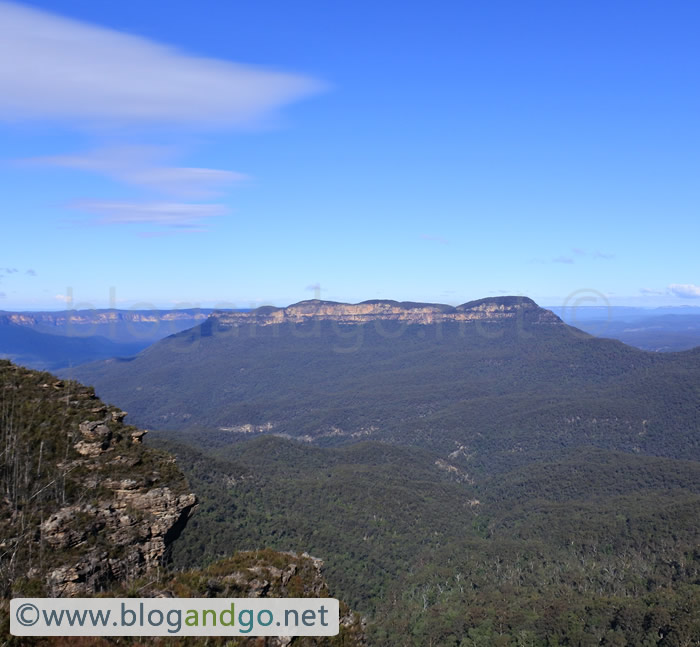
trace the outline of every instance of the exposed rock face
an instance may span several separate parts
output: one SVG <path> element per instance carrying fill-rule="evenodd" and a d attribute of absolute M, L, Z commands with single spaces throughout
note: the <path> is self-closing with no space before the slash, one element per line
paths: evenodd
<path fill-rule="evenodd" d="M 318 598 L 331 597 L 322 573 L 323 561 L 306 553 L 280 552 L 269 550 L 239 552 L 206 568 L 177 574 L 167 579 L 152 583 L 144 588 L 140 595 L 152 597 L 207 597 L 226 598 L 305 597 Z M 311 638 L 297 639 L 282 636 L 276 637 L 241 639 L 241 647 L 257 646 L 272 647 L 285 647 L 296 644 L 359 647 L 366 645 L 365 620 L 340 601 L 340 633 L 336 637 L 315 639 Z"/>
<path fill-rule="evenodd" d="M 40 525 L 41 539 L 51 548 L 62 552 L 81 546 L 86 548 L 70 563 L 51 570 L 45 578 L 50 596 L 75 596 L 94 593 L 116 582 L 128 581 L 162 565 L 170 545 L 184 527 L 196 503 L 196 497 L 192 493 L 176 494 L 168 487 L 153 486 L 161 480 L 158 472 L 135 476 L 130 468 L 140 464 L 137 457 L 125 457 L 119 451 L 119 444 L 110 426 L 120 425 L 125 413 L 111 410 L 100 420 L 79 423 L 80 438 L 73 447 L 84 458 L 73 460 L 67 468 L 71 471 L 86 469 L 90 474 L 82 484 L 87 490 L 101 490 L 98 502 L 77 504 L 62 507 Z M 128 444 L 140 444 L 145 431 L 127 427 Z M 116 477 L 101 479 L 101 472 L 114 473 Z M 90 538 L 98 539 L 92 546 L 88 542 Z"/>
<path fill-rule="evenodd" d="M 353 324 L 384 320 L 427 325 L 446 321 L 465 322 L 497 322 L 521 318 L 529 323 L 542 324 L 561 324 L 561 320 L 550 311 L 541 308 L 528 297 L 498 297 L 469 302 L 455 307 L 442 304 L 427 304 L 377 300 L 351 304 L 314 300 L 303 301 L 285 308 L 263 307 L 247 313 L 235 312 L 216 312 L 211 316 L 223 325 L 238 325 L 250 323 L 263 326 L 286 323 L 301 323 L 311 320 L 328 320 L 346 324 Z"/>
<path fill-rule="evenodd" d="M 71 563 L 50 570 L 46 576 L 47 592 L 52 596 L 76 596 L 94 593 L 115 583 L 129 581 L 162 565 L 169 546 L 184 526 L 196 502 L 194 494 L 175 495 L 169 488 L 147 488 L 130 479 L 106 482 L 106 486 L 114 492 L 114 497 L 96 505 L 88 504 L 67 506 L 59 510 L 41 525 L 41 538 L 48 546 L 61 552 L 87 544 L 89 538 L 99 536 L 99 544 L 84 551 Z"/>
<path fill-rule="evenodd" d="M 97 401 L 93 389 L 1 361 L 0 366 L 0 408 L 15 413 L 0 420 L 0 441 L 14 449 L 0 460 L 1 491 L 10 493 L 0 501 L 0 520 L 3 524 L 0 559 L 0 585 L 8 594 L 25 585 L 51 597 L 89 595 L 151 572 L 167 560 L 169 549 L 197 504 L 172 456 L 145 447 L 140 443 L 146 432 L 123 424 L 126 413 Z"/>
<path fill-rule="evenodd" d="M 264 325 L 287 322 L 300 323 L 312 318 L 337 321 L 343 323 L 361 323 L 374 320 L 403 321 L 408 323 L 429 324 L 441 321 L 495 321 L 526 316 L 531 323 L 561 323 L 560 319 L 550 311 L 540 308 L 531 298 L 516 296 L 505 296 L 481 299 L 456 306 L 441 304 L 371 300 L 353 304 L 316 300 L 307 300 L 282 308 L 264 306 L 248 312 L 228 311 L 211 313 L 223 323 L 253 323 Z M 153 323 L 185 321 L 203 321 L 211 315 L 209 310 L 167 310 L 159 311 L 109 310 L 69 310 L 58 312 L 0 313 L 0 323 L 30 326 L 65 328 L 75 326 L 77 330 L 94 326 L 103 326 L 117 322 L 136 323 Z"/>

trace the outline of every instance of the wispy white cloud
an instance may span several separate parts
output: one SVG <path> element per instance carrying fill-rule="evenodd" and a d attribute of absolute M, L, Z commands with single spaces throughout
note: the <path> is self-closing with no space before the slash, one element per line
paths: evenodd
<path fill-rule="evenodd" d="M 0 1 L 0 119 L 16 121 L 31 119 L 68 120 L 74 124 L 92 124 L 96 122 L 193 124 L 210 128 L 220 126 L 239 126 L 260 122 L 284 105 L 322 90 L 322 84 L 312 78 L 265 68 L 192 55 L 148 39 L 93 25 L 13 3 Z"/>
<path fill-rule="evenodd" d="M 560 256 L 553 259 L 552 262 L 557 263 L 568 264 L 572 264 L 574 263 L 574 259 L 570 257 L 566 256 Z"/>
<path fill-rule="evenodd" d="M 74 206 L 79 209 L 93 214 L 98 217 L 92 222 L 99 225 L 146 225 L 162 227 L 191 233 L 205 231 L 207 219 L 226 215 L 229 211 L 224 205 L 203 203 L 149 202 L 100 202 L 80 202 Z M 160 235 L 159 232 L 148 232 L 144 235 Z"/>
<path fill-rule="evenodd" d="M 33 269 L 27 269 L 25 272 L 25 274 L 30 276 L 35 277 L 37 276 L 37 272 Z"/>
<path fill-rule="evenodd" d="M 163 194 L 191 199 L 207 198 L 217 194 L 227 187 L 248 179 L 245 174 L 233 171 L 207 168 L 169 166 L 163 163 L 174 155 L 174 151 L 158 147 L 140 146 L 123 146 L 89 151 L 82 154 L 47 156 L 20 161 L 26 164 L 46 165 L 80 170 L 103 175 L 130 185 L 157 191 Z"/>
<path fill-rule="evenodd" d="M 670 284 L 668 288 L 669 293 L 682 298 L 700 298 L 700 286 L 692 284 Z"/>
<path fill-rule="evenodd" d="M 662 295 L 667 294 L 667 291 L 662 290 L 658 290 L 647 288 L 641 288 L 640 291 L 642 294 L 649 295 Z"/>
<path fill-rule="evenodd" d="M 156 189 L 163 193 L 184 195 L 192 197 L 206 197 L 218 194 L 221 188 L 247 179 L 244 174 L 232 171 L 206 168 L 180 167 L 155 167 L 136 170 L 124 175 L 124 181 Z"/>

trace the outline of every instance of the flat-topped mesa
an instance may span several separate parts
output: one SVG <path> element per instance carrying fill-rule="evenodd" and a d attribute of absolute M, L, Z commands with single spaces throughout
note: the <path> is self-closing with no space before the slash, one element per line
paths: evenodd
<path fill-rule="evenodd" d="M 388 300 L 370 300 L 355 304 L 342 303 L 315 299 L 303 301 L 283 308 L 264 306 L 248 312 L 216 312 L 212 314 L 222 325 L 241 325 L 246 324 L 267 325 L 287 323 L 301 323 L 312 320 L 326 320 L 349 324 L 370 322 L 377 320 L 396 321 L 426 325 L 446 321 L 465 322 L 474 321 L 497 322 L 522 317 L 529 323 L 556 324 L 562 323 L 560 319 L 550 311 L 539 307 L 531 298 L 515 296 L 507 296 L 481 299 L 456 306 L 431 303 L 399 302 Z"/>

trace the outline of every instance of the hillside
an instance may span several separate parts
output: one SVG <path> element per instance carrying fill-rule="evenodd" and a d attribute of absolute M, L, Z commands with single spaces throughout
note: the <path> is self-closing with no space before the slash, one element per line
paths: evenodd
<path fill-rule="evenodd" d="M 700 349 L 670 354 L 643 352 L 613 340 L 597 339 L 568 325 L 527 298 L 504 297 L 477 301 L 454 308 L 440 305 L 367 302 L 355 306 L 312 301 L 282 309 L 266 308 L 248 313 L 216 313 L 201 325 L 158 342 L 134 358 L 94 363 L 77 368 L 69 374 L 94 385 L 101 397 L 130 411 L 131 421 L 148 428 L 191 431 L 205 444 L 226 444 L 264 433 L 297 438 L 325 447 L 369 439 L 433 449 L 445 458 L 456 452 L 455 460 L 468 461 L 471 469 L 492 470 L 536 458 L 541 452 L 582 445 L 676 458 L 700 458 Z"/>
<path fill-rule="evenodd" d="M 321 573 L 321 562 L 307 555 L 260 550 L 240 554 L 236 540 L 230 542 L 225 560 L 201 570 L 176 573 L 169 569 L 172 548 L 195 510 L 196 498 L 171 454 L 142 445 L 145 432 L 123 423 L 125 413 L 98 400 L 92 388 L 0 361 L 0 549 L 0 635 L 3 645 L 75 645 L 75 638 L 13 639 L 8 634 L 8 601 L 10 597 L 170 596 L 305 597 L 330 595 Z M 343 626 L 338 637 L 323 639 L 298 639 L 293 645 L 362 645 L 364 636 L 361 619 L 343 605 Z M 81 639 L 80 645 L 138 645 L 167 643 L 136 638 Z M 187 644 L 228 644 L 224 639 L 189 640 Z M 236 645 L 258 645 L 257 639 L 240 639 Z M 269 647 L 290 643 L 268 639 Z"/>

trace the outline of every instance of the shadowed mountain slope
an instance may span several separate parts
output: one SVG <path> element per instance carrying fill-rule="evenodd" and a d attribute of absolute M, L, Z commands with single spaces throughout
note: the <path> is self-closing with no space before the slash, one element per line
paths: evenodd
<path fill-rule="evenodd" d="M 587 445 L 653 455 L 690 458 L 700 456 L 700 349 L 667 355 L 644 352 L 613 340 L 598 339 L 569 326 L 527 298 L 505 297 L 475 301 L 458 307 L 373 301 L 355 305 L 310 301 L 283 309 L 265 308 L 247 313 L 216 313 L 201 325 L 166 338 L 130 360 L 111 360 L 79 367 L 70 374 L 94 385 L 101 396 L 127 410 L 135 423 L 151 428 L 205 432 L 206 443 L 227 443 L 265 433 L 297 438 L 320 445 L 337 445 L 369 439 L 430 448 L 487 471 L 516 464 L 541 452 L 568 446 Z"/>

